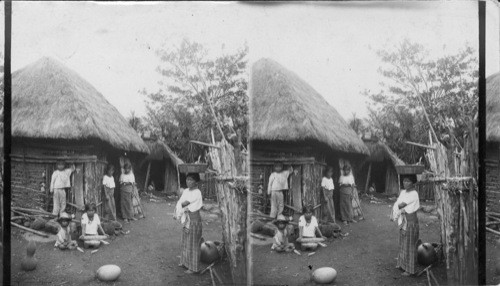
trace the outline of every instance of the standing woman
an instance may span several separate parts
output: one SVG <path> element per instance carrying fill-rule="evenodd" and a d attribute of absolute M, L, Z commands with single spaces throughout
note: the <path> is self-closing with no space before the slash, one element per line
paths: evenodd
<path fill-rule="evenodd" d="M 417 255 L 417 241 L 419 238 L 419 226 L 417 214 L 417 210 L 420 208 L 418 192 L 416 190 L 414 185 L 416 182 L 416 175 L 403 176 L 403 185 L 404 189 L 401 192 L 395 204 L 393 209 L 402 217 L 400 226 L 399 245 L 399 250 L 396 268 L 400 269 L 405 272 L 401 275 L 408 276 L 416 273 L 416 269 L 415 267 Z"/>
<path fill-rule="evenodd" d="M 122 216 L 125 223 L 129 223 L 129 220 L 138 220 L 134 218 L 133 203 L 133 194 L 135 182 L 135 177 L 132 171 L 131 163 L 125 163 L 124 170 L 119 179 L 120 185 L 120 193 L 121 201 L 120 203 Z"/>
<path fill-rule="evenodd" d="M 339 177 L 340 191 L 340 209 L 341 219 L 346 226 L 350 222 L 357 222 L 353 218 L 353 209 L 352 205 L 353 191 L 353 186 L 355 185 L 354 178 L 348 165 L 344 165 L 343 170 L 343 174 Z"/>
<path fill-rule="evenodd" d="M 202 236 L 202 223 L 200 211 L 203 205 L 202 196 L 201 192 L 198 188 L 198 184 L 200 180 L 199 174 L 195 173 L 191 173 L 187 175 L 186 180 L 187 189 L 184 189 L 178 202 L 177 203 L 177 208 L 181 207 L 184 210 L 188 217 L 187 219 L 188 223 L 183 225 L 181 245 L 182 249 L 180 262 L 179 266 L 187 268 L 185 273 L 190 274 L 196 273 L 200 271 L 200 255 L 201 253 L 200 248 Z"/>

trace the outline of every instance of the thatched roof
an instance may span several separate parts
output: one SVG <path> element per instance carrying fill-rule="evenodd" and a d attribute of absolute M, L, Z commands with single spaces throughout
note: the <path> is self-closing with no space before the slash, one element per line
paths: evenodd
<path fill-rule="evenodd" d="M 406 165 L 387 145 L 382 142 L 378 141 L 366 140 L 368 141 L 364 141 L 370 152 L 370 156 L 367 159 L 368 162 L 381 162 L 385 160 L 391 161 L 394 166 Z"/>
<path fill-rule="evenodd" d="M 490 76 L 486 80 L 486 140 L 492 142 L 500 142 L 500 72 Z"/>
<path fill-rule="evenodd" d="M 149 161 L 156 160 L 162 160 L 166 158 L 169 158 L 176 166 L 180 164 L 184 163 L 170 148 L 168 145 L 163 142 L 159 140 L 146 140 L 145 138 L 144 142 L 147 144 L 148 148 L 149 146 L 150 154 L 144 159 Z"/>
<path fill-rule="evenodd" d="M 108 143 L 112 146 L 121 150 L 148 153 L 148 148 L 140 137 L 121 114 L 89 83 L 76 73 L 54 59 L 48 58 L 43 58 L 17 71 L 12 74 L 12 137 L 78 140 L 87 139 L 98 139 Z"/>
<path fill-rule="evenodd" d="M 325 144 L 337 151 L 348 153 L 369 154 L 367 147 L 335 109 L 315 90 L 307 83 L 295 74 L 271 59 L 261 59 L 253 65 L 251 77 L 251 93 L 252 125 L 250 133 L 252 140 L 281 141 L 299 141 L 314 140 Z M 327 75 L 324 80 L 328 80 Z"/>

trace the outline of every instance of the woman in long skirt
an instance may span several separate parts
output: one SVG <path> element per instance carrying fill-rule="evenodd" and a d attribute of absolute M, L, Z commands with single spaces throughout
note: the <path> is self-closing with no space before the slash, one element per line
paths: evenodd
<path fill-rule="evenodd" d="M 120 177 L 120 193 L 121 201 L 120 203 L 122 216 L 125 223 L 129 223 L 129 220 L 137 220 L 134 218 L 133 205 L 132 198 L 133 200 L 133 193 L 135 185 L 135 177 L 132 171 L 132 167 L 128 162 L 124 166 L 124 171 Z"/>
<path fill-rule="evenodd" d="M 179 266 L 187 268 L 185 273 L 192 274 L 200 271 L 200 250 L 202 235 L 202 222 L 200 212 L 203 204 L 201 191 L 198 188 L 198 184 L 200 180 L 199 174 L 193 173 L 187 174 L 186 183 L 188 188 L 184 189 L 176 207 L 176 217 L 180 219 L 183 225 L 181 247 L 182 247 L 180 263 Z"/>
<path fill-rule="evenodd" d="M 405 189 L 401 191 L 393 209 L 394 211 L 399 212 L 399 250 L 396 269 L 397 268 L 405 272 L 401 275 L 408 276 L 416 273 L 417 243 L 419 236 L 419 224 L 417 215 L 417 211 L 420 207 L 419 202 L 419 197 L 414 185 L 416 182 L 416 176 L 414 175 L 403 177 L 403 185 Z"/>
<path fill-rule="evenodd" d="M 353 194 L 353 186 L 355 185 L 354 178 L 348 165 L 344 165 L 343 169 L 343 173 L 339 179 L 340 189 L 340 209 L 341 219 L 346 226 L 350 222 L 357 222 L 353 218 L 353 208 L 352 204 Z"/>

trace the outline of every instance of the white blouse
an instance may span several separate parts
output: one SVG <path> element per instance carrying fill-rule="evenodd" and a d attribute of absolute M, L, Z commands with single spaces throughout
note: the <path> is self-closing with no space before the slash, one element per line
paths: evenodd
<path fill-rule="evenodd" d="M 120 183 L 135 183 L 135 177 L 132 171 L 128 174 L 122 173 L 120 176 L 120 180 L 119 178 Z"/>
<path fill-rule="evenodd" d="M 348 176 L 341 175 L 339 179 L 339 184 L 354 185 L 355 185 L 354 177 L 351 172 Z"/>
<path fill-rule="evenodd" d="M 109 188 L 115 188 L 115 182 L 114 177 L 110 177 L 106 175 L 103 178 L 103 185 Z"/>
<path fill-rule="evenodd" d="M 327 189 L 328 190 L 334 190 L 334 185 L 333 178 L 331 178 L 323 177 L 321 184 L 321 187 L 323 187 Z"/>
<path fill-rule="evenodd" d="M 203 201 L 201 191 L 198 189 L 190 190 L 187 188 L 182 191 L 182 194 L 177 203 L 177 207 L 181 206 L 184 201 L 188 201 L 190 203 L 186 208 L 191 212 L 195 212 L 201 209 L 203 205 Z"/>
<path fill-rule="evenodd" d="M 403 202 L 407 204 L 403 209 L 404 209 L 406 213 L 410 214 L 416 212 L 420 208 L 418 192 L 414 190 L 409 192 L 403 189 L 400 194 L 395 204 L 398 205 Z"/>

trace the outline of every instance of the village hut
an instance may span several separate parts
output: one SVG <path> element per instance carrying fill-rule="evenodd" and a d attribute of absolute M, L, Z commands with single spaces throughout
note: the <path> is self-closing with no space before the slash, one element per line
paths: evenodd
<path fill-rule="evenodd" d="M 261 59 L 252 66 L 250 89 L 251 101 L 251 120 L 252 124 L 250 132 L 251 144 L 251 166 L 252 170 L 251 185 L 253 192 L 266 194 L 268 179 L 273 170 L 273 166 L 277 161 L 282 163 L 286 166 L 292 165 L 298 172 L 296 177 L 302 200 L 292 203 L 296 209 L 305 204 L 312 204 L 317 207 L 324 199 L 320 187 L 326 165 L 334 167 L 336 182 L 340 174 L 341 165 L 346 164 L 353 166 L 361 161 L 369 152 L 367 147 L 335 109 L 312 87 L 298 76 L 271 59 Z M 326 203 L 316 209 L 315 215 L 321 218 L 322 214 L 326 214 Z M 269 207 L 268 200 L 263 200 L 263 209 L 267 212 Z M 285 204 L 291 204 L 292 200 L 287 196 Z"/>
<path fill-rule="evenodd" d="M 486 80 L 486 153 L 485 158 L 486 176 L 487 209 L 497 212 L 500 212 L 500 72 L 489 76 Z"/>
<path fill-rule="evenodd" d="M 399 178 L 396 167 L 406 165 L 387 145 L 375 138 L 371 138 L 369 139 L 362 139 L 370 152 L 370 156 L 366 158 L 364 162 L 361 166 L 361 171 L 359 172 L 358 183 L 358 189 L 363 188 L 365 192 L 373 183 L 377 192 L 391 195 L 398 194 L 400 189 Z"/>
<path fill-rule="evenodd" d="M 144 157 L 149 151 L 148 147 L 120 113 L 88 82 L 76 73 L 53 58 L 43 58 L 11 74 L 12 76 L 12 200 L 15 205 L 30 208 L 42 208 L 50 212 L 52 201 L 49 192 L 51 177 L 57 160 L 63 160 L 67 163 L 77 165 L 71 179 L 72 187 L 67 195 L 68 201 L 80 206 L 92 201 L 98 205 L 102 200 L 102 178 L 107 164 L 119 165 L 120 157 Z M 102 215 L 102 204 L 98 210 Z"/>
<path fill-rule="evenodd" d="M 141 173 L 145 174 L 145 182 L 144 189 L 146 190 L 149 185 L 154 184 L 155 190 L 173 194 L 177 194 L 180 187 L 180 176 L 178 168 L 179 164 L 184 163 L 170 148 L 167 144 L 155 138 L 146 137 L 148 138 L 143 138 L 148 147 L 149 147 L 150 153 L 141 164 Z"/>

